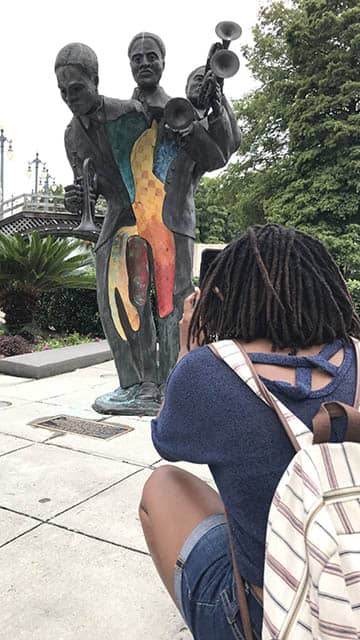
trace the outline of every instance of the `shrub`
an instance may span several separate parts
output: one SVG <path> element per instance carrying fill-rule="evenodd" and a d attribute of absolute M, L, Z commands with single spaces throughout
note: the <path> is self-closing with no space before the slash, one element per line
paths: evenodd
<path fill-rule="evenodd" d="M 24 326 L 32 323 L 34 309 L 35 311 L 39 301 L 40 293 L 30 285 L 17 282 L 0 287 L 0 307 L 5 315 L 7 330 L 14 335 L 21 333 Z"/>
<path fill-rule="evenodd" d="M 63 288 L 45 292 L 41 296 L 39 307 L 35 315 L 35 322 L 41 329 L 47 331 L 53 329 L 59 333 L 78 333 L 82 335 L 89 335 L 103 337 L 104 334 L 101 323 L 97 304 L 96 291 L 92 289 L 71 289 Z"/>
<path fill-rule="evenodd" d="M 31 327 L 41 292 L 52 290 L 63 287 L 71 288 L 76 287 L 96 289 L 96 279 L 93 271 L 87 272 L 88 268 L 93 266 L 93 258 L 82 242 L 77 240 L 71 240 L 49 236 L 45 239 L 41 239 L 38 232 L 34 232 L 29 236 L 24 238 L 18 233 L 7 235 L 0 232 L 0 307 L 5 314 L 5 320 L 9 331 L 13 334 L 23 333 L 23 327 L 27 325 L 27 332 L 33 333 L 36 327 Z"/>
<path fill-rule="evenodd" d="M 25 353 L 30 353 L 32 350 L 30 343 L 21 336 L 17 335 L 0 335 L 0 354 L 7 357 L 24 354 Z"/>

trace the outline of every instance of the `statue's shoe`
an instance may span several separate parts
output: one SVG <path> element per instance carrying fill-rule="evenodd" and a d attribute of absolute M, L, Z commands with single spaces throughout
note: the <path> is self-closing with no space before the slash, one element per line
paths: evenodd
<path fill-rule="evenodd" d="M 159 411 L 161 402 L 157 386 L 153 383 L 149 382 L 135 385 L 126 389 L 120 387 L 111 393 L 104 394 L 96 399 L 93 405 L 93 409 L 101 414 L 120 415 L 132 415 L 155 416 Z"/>

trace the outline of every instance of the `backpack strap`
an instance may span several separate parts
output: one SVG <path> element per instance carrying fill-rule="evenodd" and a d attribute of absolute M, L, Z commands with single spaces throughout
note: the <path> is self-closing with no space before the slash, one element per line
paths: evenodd
<path fill-rule="evenodd" d="M 207 345 L 214 353 L 218 357 L 226 363 L 260 399 L 272 408 L 276 413 L 288 437 L 296 451 L 311 446 L 313 441 L 313 434 L 310 429 L 268 390 L 259 377 L 253 364 L 241 344 L 233 340 L 225 340 Z"/>
<path fill-rule="evenodd" d="M 354 347 L 356 358 L 356 382 L 354 403 L 352 407 L 343 403 L 333 401 L 331 402 L 322 403 L 317 413 L 312 420 L 314 437 L 313 444 L 320 444 L 329 442 L 331 434 L 331 419 L 340 416 L 346 416 L 347 420 L 347 430 L 343 441 L 360 442 L 360 341 L 354 338 L 351 338 Z"/>
<path fill-rule="evenodd" d="M 351 338 L 354 346 L 356 357 L 356 369 L 357 373 L 356 386 L 356 390 L 354 404 L 353 406 L 359 411 L 360 411 L 360 342 L 359 340 L 355 338 Z"/>
<path fill-rule="evenodd" d="M 236 586 L 237 597 L 244 634 L 246 640 L 253 640 L 253 634 L 250 615 L 244 583 L 244 582 L 238 570 L 230 526 L 228 512 L 225 510 L 230 549 L 235 580 Z"/>

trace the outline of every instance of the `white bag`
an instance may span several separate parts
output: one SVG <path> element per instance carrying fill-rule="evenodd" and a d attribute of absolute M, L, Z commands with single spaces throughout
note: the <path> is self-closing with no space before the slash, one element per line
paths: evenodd
<path fill-rule="evenodd" d="M 360 414 L 357 408 L 335 402 L 323 404 L 314 421 L 314 433 L 267 390 L 258 377 L 252 364 L 241 347 L 231 340 L 211 344 L 212 350 L 227 363 L 248 386 L 265 402 L 274 408 L 297 452 L 280 480 L 272 501 L 267 525 L 264 583 L 264 612 L 262 640 L 302 639 L 331 640 L 335 638 L 360 639 Z M 339 444 L 328 444 L 331 428 L 331 417 L 347 415 L 348 426 L 346 442 Z M 360 344 L 354 340 L 358 364 L 358 383 L 359 379 Z"/>

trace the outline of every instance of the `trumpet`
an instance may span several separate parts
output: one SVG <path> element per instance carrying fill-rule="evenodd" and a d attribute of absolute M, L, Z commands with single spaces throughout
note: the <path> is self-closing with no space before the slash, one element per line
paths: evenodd
<path fill-rule="evenodd" d="M 170 99 L 167 103 L 164 110 L 164 120 L 166 124 L 172 131 L 180 133 L 186 131 L 194 120 L 195 115 L 193 107 L 188 99 L 179 97 Z"/>
<path fill-rule="evenodd" d="M 83 163 L 82 168 L 82 176 L 74 179 L 77 183 L 82 185 L 83 189 L 83 201 L 81 209 L 82 214 L 80 224 L 73 230 L 75 231 L 87 234 L 98 234 L 98 229 L 94 223 L 95 211 L 95 203 L 91 196 L 94 191 L 96 192 L 97 186 L 97 176 L 95 166 L 93 160 L 90 158 L 86 158 Z M 76 158 L 74 158 L 73 168 L 75 174 L 76 162 Z"/>
<path fill-rule="evenodd" d="M 228 50 L 231 41 L 240 37 L 241 33 L 241 27 L 235 22 L 224 21 L 217 24 L 215 31 L 218 36 L 222 39 L 222 43 L 218 42 L 212 45 L 209 52 L 205 69 L 204 78 L 199 97 L 199 107 L 206 110 L 205 117 L 209 109 L 210 101 L 214 91 L 214 77 L 207 76 L 208 72 L 212 71 L 217 82 L 222 86 L 225 78 L 229 78 L 236 74 L 240 65 L 238 57 L 236 54 Z M 173 98 L 168 101 L 164 110 L 164 120 L 167 126 L 173 131 L 180 133 L 186 131 L 194 120 L 195 116 L 194 108 L 190 100 L 182 98 Z"/>
<path fill-rule="evenodd" d="M 228 49 L 231 41 L 238 39 L 242 32 L 240 25 L 234 22 L 228 21 L 222 21 L 216 25 L 215 30 L 216 35 L 221 38 L 222 42 L 216 42 L 210 48 L 205 69 L 205 79 L 200 94 L 200 102 L 203 108 L 209 109 L 209 104 L 213 90 L 213 83 L 206 80 L 207 73 L 211 70 L 214 74 L 222 89 L 224 79 L 232 77 L 238 72 L 240 64 L 238 56 L 233 52 Z"/>

